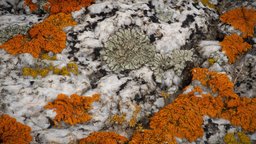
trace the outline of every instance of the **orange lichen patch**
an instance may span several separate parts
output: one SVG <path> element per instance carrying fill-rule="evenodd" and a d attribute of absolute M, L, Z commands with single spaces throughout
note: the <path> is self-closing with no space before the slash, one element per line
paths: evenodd
<path fill-rule="evenodd" d="M 24 4 L 28 6 L 31 12 L 34 12 L 38 10 L 38 5 L 32 2 L 32 0 L 25 0 L 24 3 L 26 3 Z"/>
<path fill-rule="evenodd" d="M 131 139 L 131 143 L 171 143 L 175 143 L 175 138 L 173 137 L 185 138 L 191 142 L 196 140 L 198 138 L 203 136 L 203 130 L 202 128 L 203 120 L 202 116 L 207 115 L 214 118 L 224 118 L 230 121 L 233 125 L 240 126 L 245 130 L 252 132 L 256 130 L 256 112 L 256 98 L 241 98 L 233 92 L 234 85 L 225 74 L 221 73 L 213 72 L 205 68 L 194 68 L 192 71 L 193 76 L 192 80 L 196 80 L 200 81 L 202 85 L 211 89 L 210 93 L 206 93 L 198 86 L 194 87 L 194 89 L 189 92 L 185 92 L 177 97 L 174 102 L 166 106 L 158 112 L 151 118 L 150 123 L 150 130 L 145 130 L 136 132 Z M 212 96 L 214 93 L 215 97 Z"/>
<path fill-rule="evenodd" d="M 132 138 L 129 142 L 129 144 L 176 144 L 175 138 L 171 135 L 168 135 L 168 133 L 163 133 L 165 132 L 159 129 L 154 129 L 156 130 L 149 130 L 137 131 L 133 134 Z"/>
<path fill-rule="evenodd" d="M 57 13 L 59 14 L 51 15 L 47 18 L 41 23 L 38 24 L 34 26 L 33 32 L 30 32 L 30 34 L 32 37 L 38 34 L 39 33 L 38 31 L 42 29 L 46 30 L 47 29 L 43 27 L 47 27 L 48 25 L 55 26 L 55 28 L 57 28 L 61 30 L 65 27 L 69 26 L 73 26 L 77 24 L 77 22 L 73 20 L 72 16 L 71 14 L 59 13 Z"/>
<path fill-rule="evenodd" d="M 256 121 L 255 123 L 256 117 L 256 98 L 251 98 L 253 99 L 247 98 L 242 98 L 240 99 L 236 99 L 232 101 L 229 101 L 228 105 L 229 106 L 224 109 L 223 110 L 220 116 L 222 118 L 230 120 L 230 121 L 233 125 L 240 126 L 245 130 L 250 132 L 254 132 L 256 129 Z"/>
<path fill-rule="evenodd" d="M 78 10 L 84 7 L 86 7 L 90 5 L 91 5 L 92 2 L 94 2 L 94 0 L 74 0 L 76 1 L 72 0 L 48 0 L 49 4 L 49 5 L 46 6 L 47 9 L 45 10 L 50 9 L 50 13 L 53 14 L 59 13 L 61 12 L 66 13 L 70 13 L 70 12 Z"/>
<path fill-rule="evenodd" d="M 60 53 L 66 46 L 66 34 L 62 30 L 65 26 L 75 25 L 76 23 L 72 18 L 70 14 L 58 13 L 60 14 L 50 16 L 43 22 L 35 25 L 28 31 L 28 35 L 24 36 L 25 35 L 17 35 L 0 46 L 0 48 L 4 49 L 9 53 L 14 55 L 22 53 L 29 53 L 35 57 L 38 58 L 42 50 L 43 51 L 50 51 L 54 53 Z"/>
<path fill-rule="evenodd" d="M 216 116 L 221 111 L 222 107 L 222 103 L 219 104 L 211 95 L 207 94 L 202 94 L 200 88 L 195 88 L 194 90 L 186 94 L 182 94 L 178 96 L 178 97 L 173 103 L 168 105 L 162 109 L 151 118 L 150 124 L 150 128 L 154 129 L 160 129 L 164 131 L 164 134 L 175 136 L 188 139 L 190 141 L 194 141 L 199 137 L 203 136 L 203 130 L 201 126 L 203 122 L 202 116 L 205 115 Z"/>
<path fill-rule="evenodd" d="M 240 8 L 236 8 L 227 12 L 222 15 L 221 14 L 220 20 L 225 23 L 227 23 L 231 25 L 235 28 L 241 30 L 239 31 L 243 32 L 243 37 L 253 36 L 254 32 L 254 28 L 256 25 L 256 10 L 251 8 L 252 9 L 242 7 Z"/>
<path fill-rule="evenodd" d="M 119 135 L 113 132 L 94 132 L 92 133 L 88 136 L 89 137 L 84 138 L 79 141 L 79 144 L 124 144 L 129 140 L 126 137 Z"/>
<path fill-rule="evenodd" d="M 38 57 L 41 51 L 40 44 L 40 42 L 35 39 L 30 40 L 29 38 L 23 35 L 16 35 L 16 36 L 4 43 L 5 44 L 0 45 L 0 48 L 2 48 L 9 53 L 13 55 L 24 53 L 30 53 L 32 56 L 37 57 Z"/>
<path fill-rule="evenodd" d="M 231 97 L 235 98 L 238 97 L 233 91 L 234 85 L 229 79 L 226 74 L 219 73 L 210 71 L 206 68 L 194 68 L 192 71 L 193 78 L 191 79 L 193 80 L 197 80 L 201 82 L 201 84 L 210 88 L 211 88 L 212 92 L 214 93 L 218 93 L 218 96 L 223 97 Z"/>
<path fill-rule="evenodd" d="M 252 132 L 256 130 L 256 112 L 255 114 L 256 108 L 256 98 L 241 98 L 233 91 L 234 87 L 234 85 L 225 74 L 221 74 L 216 72 L 212 72 L 205 68 L 194 68 L 192 71 L 193 76 L 193 80 L 198 80 L 203 84 L 204 82 L 204 85 L 210 87 L 213 92 L 218 94 L 218 96 L 214 99 L 220 101 L 217 103 L 224 103 L 223 107 L 221 111 L 217 116 L 218 117 L 224 118 L 230 120 L 230 121 L 233 125 L 240 126 L 245 130 Z M 201 77 L 206 77 L 206 74 L 209 78 L 211 78 L 206 81 Z"/>
<path fill-rule="evenodd" d="M 31 128 L 19 122 L 17 122 L 15 118 L 13 118 L 6 114 L 4 114 L 0 116 L 0 139 L 1 143 L 8 144 L 29 144 L 32 140 L 32 136 L 30 135 L 31 129 Z"/>
<path fill-rule="evenodd" d="M 50 51 L 54 53 L 60 53 L 66 46 L 66 33 L 61 30 L 60 30 L 54 26 L 49 24 L 47 24 L 43 26 L 45 27 L 38 27 L 36 26 L 32 28 L 29 32 L 29 33 L 33 39 L 34 37 L 34 41 L 37 41 L 40 45 L 41 49 L 48 52 Z M 38 32 L 36 36 L 35 31 L 39 31 Z"/>
<path fill-rule="evenodd" d="M 246 42 L 244 42 L 243 38 L 239 36 L 236 34 L 232 34 L 228 36 L 225 36 L 224 40 L 221 43 L 220 41 L 221 48 L 222 46 L 222 51 L 225 53 L 228 58 L 230 63 L 234 63 L 237 57 L 242 54 L 248 51 L 252 46 Z"/>
<path fill-rule="evenodd" d="M 99 100 L 99 94 L 95 94 L 91 97 L 83 96 L 78 96 L 77 94 L 73 94 L 69 97 L 63 94 L 59 94 L 57 98 L 57 99 L 52 102 L 50 102 L 43 108 L 48 109 L 54 109 L 54 110 L 57 114 L 54 120 L 58 123 L 58 122 L 63 121 L 68 124 L 72 125 L 89 121 L 91 118 L 91 117 L 88 113 L 88 112 L 91 108 L 91 104 L 95 101 Z"/>

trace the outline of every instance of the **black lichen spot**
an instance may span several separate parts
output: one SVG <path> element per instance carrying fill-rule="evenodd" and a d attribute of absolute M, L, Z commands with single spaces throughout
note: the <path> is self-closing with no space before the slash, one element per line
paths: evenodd
<path fill-rule="evenodd" d="M 192 3 L 192 4 L 195 8 L 199 10 L 201 8 L 198 7 L 198 3 Z"/>
<path fill-rule="evenodd" d="M 77 62 L 78 60 L 78 58 L 76 57 L 74 57 L 74 62 Z"/>
<path fill-rule="evenodd" d="M 71 51 L 68 52 L 68 54 L 73 56 L 73 55 L 79 51 L 80 49 L 73 46 L 70 46 Z"/>
<path fill-rule="evenodd" d="M 97 16 L 95 14 L 91 14 L 90 16 L 91 18 L 95 18 Z"/>
<path fill-rule="evenodd" d="M 246 38 L 243 40 L 251 45 L 253 45 L 255 43 L 251 37 L 247 37 L 249 38 Z"/>
<path fill-rule="evenodd" d="M 212 134 L 210 133 L 206 133 L 206 138 L 209 139 L 210 138 Z"/>
<path fill-rule="evenodd" d="M 239 87 L 241 84 L 242 83 L 238 82 L 234 85 L 237 87 Z"/>
<path fill-rule="evenodd" d="M 113 8 L 111 12 L 108 14 L 112 15 L 115 15 L 118 10 L 118 8 Z"/>
<path fill-rule="evenodd" d="M 97 88 L 97 85 L 99 84 L 95 83 L 90 83 L 92 89 L 93 89 Z"/>
<path fill-rule="evenodd" d="M 132 80 L 128 80 L 120 86 L 120 89 L 115 93 L 118 95 L 119 95 L 120 91 L 124 89 L 128 83 L 129 82 Z"/>
<path fill-rule="evenodd" d="M 144 99 L 141 95 L 137 94 L 136 94 L 134 99 L 137 103 L 138 105 L 139 103 L 144 101 Z"/>
<path fill-rule="evenodd" d="M 101 76 L 106 76 L 107 75 L 107 71 L 103 69 L 100 69 L 99 72 L 103 75 Z"/>
<path fill-rule="evenodd" d="M 223 32 L 217 31 L 216 40 L 221 41 L 223 41 L 225 34 L 221 33 Z"/>
<path fill-rule="evenodd" d="M 91 24 L 92 29 L 95 29 L 97 25 L 97 22 L 95 22 Z"/>
<path fill-rule="evenodd" d="M 186 17 L 185 22 L 184 20 L 181 26 L 182 27 L 184 28 L 189 26 L 191 23 L 195 21 L 194 16 L 192 15 L 187 15 L 187 19 Z"/>
<path fill-rule="evenodd" d="M 156 38 L 155 38 L 154 34 L 151 34 L 149 37 L 151 43 L 153 43 L 154 42 Z"/>
<path fill-rule="evenodd" d="M 34 81 L 30 81 L 30 85 L 33 85 L 34 83 Z"/>
<path fill-rule="evenodd" d="M 98 48 L 94 48 L 93 55 L 93 61 L 94 61 L 100 57 L 100 49 L 101 51 L 102 47 L 96 47 Z"/>
<path fill-rule="evenodd" d="M 147 10 L 144 10 L 143 12 L 144 16 L 145 16 L 149 15 L 147 14 Z"/>
<path fill-rule="evenodd" d="M 68 36 L 72 37 L 73 39 L 77 39 L 77 33 L 68 33 Z"/>
<path fill-rule="evenodd" d="M 155 16 L 151 16 L 149 17 L 152 22 L 156 23 L 160 23 L 157 17 Z"/>
<path fill-rule="evenodd" d="M 156 77 L 153 73 L 152 77 L 153 81 L 156 81 Z"/>
<path fill-rule="evenodd" d="M 82 33 L 84 31 L 90 31 L 94 30 L 97 25 L 97 22 L 94 22 L 92 23 L 88 21 L 87 20 L 88 24 L 88 25 L 84 27 L 84 30 L 78 32 Z"/>
<path fill-rule="evenodd" d="M 226 130 L 229 130 L 231 127 L 231 125 L 229 124 L 225 124 L 224 126 Z"/>
<path fill-rule="evenodd" d="M 146 5 L 151 9 L 154 9 L 155 7 L 152 3 L 152 1 L 148 1 L 150 2 Z"/>
<path fill-rule="evenodd" d="M 50 117 L 46 117 L 48 120 L 50 125 L 49 125 L 47 129 L 48 129 L 52 128 L 55 124 L 55 123 Z"/>

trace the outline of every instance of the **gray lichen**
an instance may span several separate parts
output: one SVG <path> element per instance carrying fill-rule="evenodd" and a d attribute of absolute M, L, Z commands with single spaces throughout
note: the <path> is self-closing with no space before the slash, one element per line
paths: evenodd
<path fill-rule="evenodd" d="M 111 36 L 110 36 L 108 40 L 105 44 L 105 47 L 101 53 L 102 58 L 107 64 L 109 68 L 113 71 L 118 72 L 126 70 L 131 70 L 139 68 L 150 61 L 155 57 L 155 49 L 154 45 L 151 44 L 149 38 L 142 32 L 139 29 L 135 28 L 130 28 L 128 29 L 120 29 Z"/>
<path fill-rule="evenodd" d="M 173 50 L 171 54 L 169 55 L 164 56 L 159 54 L 157 54 L 155 58 L 150 64 L 152 69 L 155 73 L 157 77 L 157 81 L 161 81 L 159 80 L 162 79 L 162 75 L 164 72 L 165 71 L 169 69 L 173 69 L 176 75 L 181 76 L 183 70 L 186 66 L 186 62 L 191 61 L 192 61 L 193 53 L 191 50 Z"/>
<path fill-rule="evenodd" d="M 192 61 L 193 52 L 190 50 L 173 50 L 171 54 L 167 55 L 158 54 L 155 50 L 155 48 L 150 42 L 147 36 L 145 35 L 137 29 L 120 29 L 111 36 L 106 43 L 105 47 L 101 53 L 102 58 L 107 64 L 110 70 L 116 72 L 120 72 L 120 71 L 137 69 L 144 65 L 149 66 L 154 73 L 156 77 L 156 81 L 160 83 L 163 80 L 165 72 L 171 69 L 174 71 L 175 75 L 181 76 L 183 70 L 186 66 L 186 62 Z"/>
<path fill-rule="evenodd" d="M 174 21 L 173 20 L 173 18 L 174 10 L 171 9 L 167 6 L 163 6 L 165 7 L 157 7 L 156 10 L 156 15 L 158 18 L 159 19 L 164 22 Z"/>
<path fill-rule="evenodd" d="M 30 27 L 26 25 L 25 26 L 15 25 L 10 25 L 12 26 L 7 26 L 7 27 L 1 30 L 0 31 L 0 44 L 2 44 L 7 41 L 14 36 L 18 34 L 26 34 L 27 32 Z"/>

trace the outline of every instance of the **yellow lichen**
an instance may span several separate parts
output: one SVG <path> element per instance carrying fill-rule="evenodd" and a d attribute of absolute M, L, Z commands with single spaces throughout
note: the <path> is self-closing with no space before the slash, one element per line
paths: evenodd
<path fill-rule="evenodd" d="M 112 123 L 120 125 L 124 123 L 126 120 L 125 121 L 126 114 L 122 114 L 120 115 L 116 114 L 112 116 L 110 120 L 111 122 Z"/>
<path fill-rule="evenodd" d="M 40 55 L 40 58 L 44 60 L 51 60 L 52 61 L 57 60 L 57 56 L 55 55 L 51 56 L 47 53 L 44 53 Z"/>
<path fill-rule="evenodd" d="M 141 107 L 138 105 L 135 106 L 135 111 L 133 113 L 132 117 L 129 122 L 129 126 L 131 127 L 135 127 L 135 126 L 137 122 L 137 116 L 141 110 Z"/>
<path fill-rule="evenodd" d="M 33 76 L 31 77 L 35 78 L 40 75 L 42 77 L 46 77 L 51 71 L 54 74 L 58 75 L 69 76 L 70 76 L 71 73 L 75 75 L 77 75 L 79 73 L 78 69 L 78 65 L 75 63 L 71 62 L 67 64 L 68 65 L 61 68 L 58 68 L 56 67 L 51 64 L 47 66 L 41 68 L 40 66 L 36 66 L 35 68 L 31 68 L 27 67 L 22 68 L 22 75 L 25 76 Z"/>
<path fill-rule="evenodd" d="M 41 77 L 46 77 L 48 75 L 49 71 L 46 67 L 45 69 L 40 69 L 38 72 Z"/>
<path fill-rule="evenodd" d="M 77 75 L 79 71 L 78 70 L 78 65 L 75 63 L 71 62 L 67 64 L 67 69 L 72 73 L 76 75 Z"/>
<path fill-rule="evenodd" d="M 251 144 L 250 138 L 244 133 L 243 132 L 239 132 L 237 133 L 227 133 L 224 138 L 224 140 L 225 144 Z"/>
<path fill-rule="evenodd" d="M 168 99 L 170 96 L 170 94 L 169 93 L 165 91 L 161 91 L 160 94 L 160 96 L 164 97 L 164 99 Z"/>
<path fill-rule="evenodd" d="M 211 8 L 215 9 L 215 5 L 214 5 L 210 2 L 208 1 L 210 0 L 199 0 L 202 4 L 209 7 L 210 8 Z"/>

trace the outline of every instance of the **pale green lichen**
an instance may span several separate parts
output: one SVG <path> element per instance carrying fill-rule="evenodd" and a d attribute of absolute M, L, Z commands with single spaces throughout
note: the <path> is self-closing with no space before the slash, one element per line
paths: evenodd
<path fill-rule="evenodd" d="M 174 21 L 173 20 L 173 18 L 174 10 L 173 10 L 167 6 L 163 6 L 165 7 L 156 7 L 156 11 L 155 9 L 156 13 L 156 17 L 160 20 L 164 22 Z"/>
<path fill-rule="evenodd" d="M 131 70 L 139 68 L 150 61 L 154 58 L 156 52 L 155 51 L 155 47 L 150 42 L 149 38 L 142 32 L 139 29 L 135 28 L 131 28 L 127 29 L 120 29 L 111 36 L 110 37 L 107 42 L 106 41 L 105 47 L 101 53 L 102 58 L 107 64 L 110 70 L 117 72 L 123 71 L 126 70 Z"/>
<path fill-rule="evenodd" d="M 134 28 L 135 29 L 121 29 L 116 32 L 110 37 L 106 43 L 104 48 L 101 53 L 102 58 L 106 63 L 110 70 L 116 72 L 120 72 L 126 70 L 131 70 L 140 68 L 144 65 L 149 66 L 154 73 L 156 77 L 156 82 L 161 82 L 163 78 L 164 73 L 169 70 L 172 69 L 175 75 L 181 76 L 182 72 L 186 66 L 186 62 L 192 61 L 193 53 L 191 50 L 173 50 L 170 54 L 166 55 L 158 54 L 154 46 L 150 42 L 149 38 L 145 35 L 138 29 Z"/>
<path fill-rule="evenodd" d="M 26 34 L 28 30 L 31 27 L 27 25 L 25 25 L 23 26 L 15 24 L 15 25 L 8 26 L 4 28 L 1 30 L 0 31 L 0 45 L 12 38 L 14 36 L 18 34 Z"/>
<path fill-rule="evenodd" d="M 193 59 L 193 52 L 190 50 L 173 50 L 171 54 L 167 55 L 163 55 L 157 54 L 154 59 L 150 64 L 151 69 L 153 70 L 157 78 L 158 79 L 162 79 L 162 75 L 164 72 L 165 71 L 169 69 L 173 69 L 176 75 L 181 76 L 183 70 L 186 66 L 186 62 L 194 60 Z"/>

